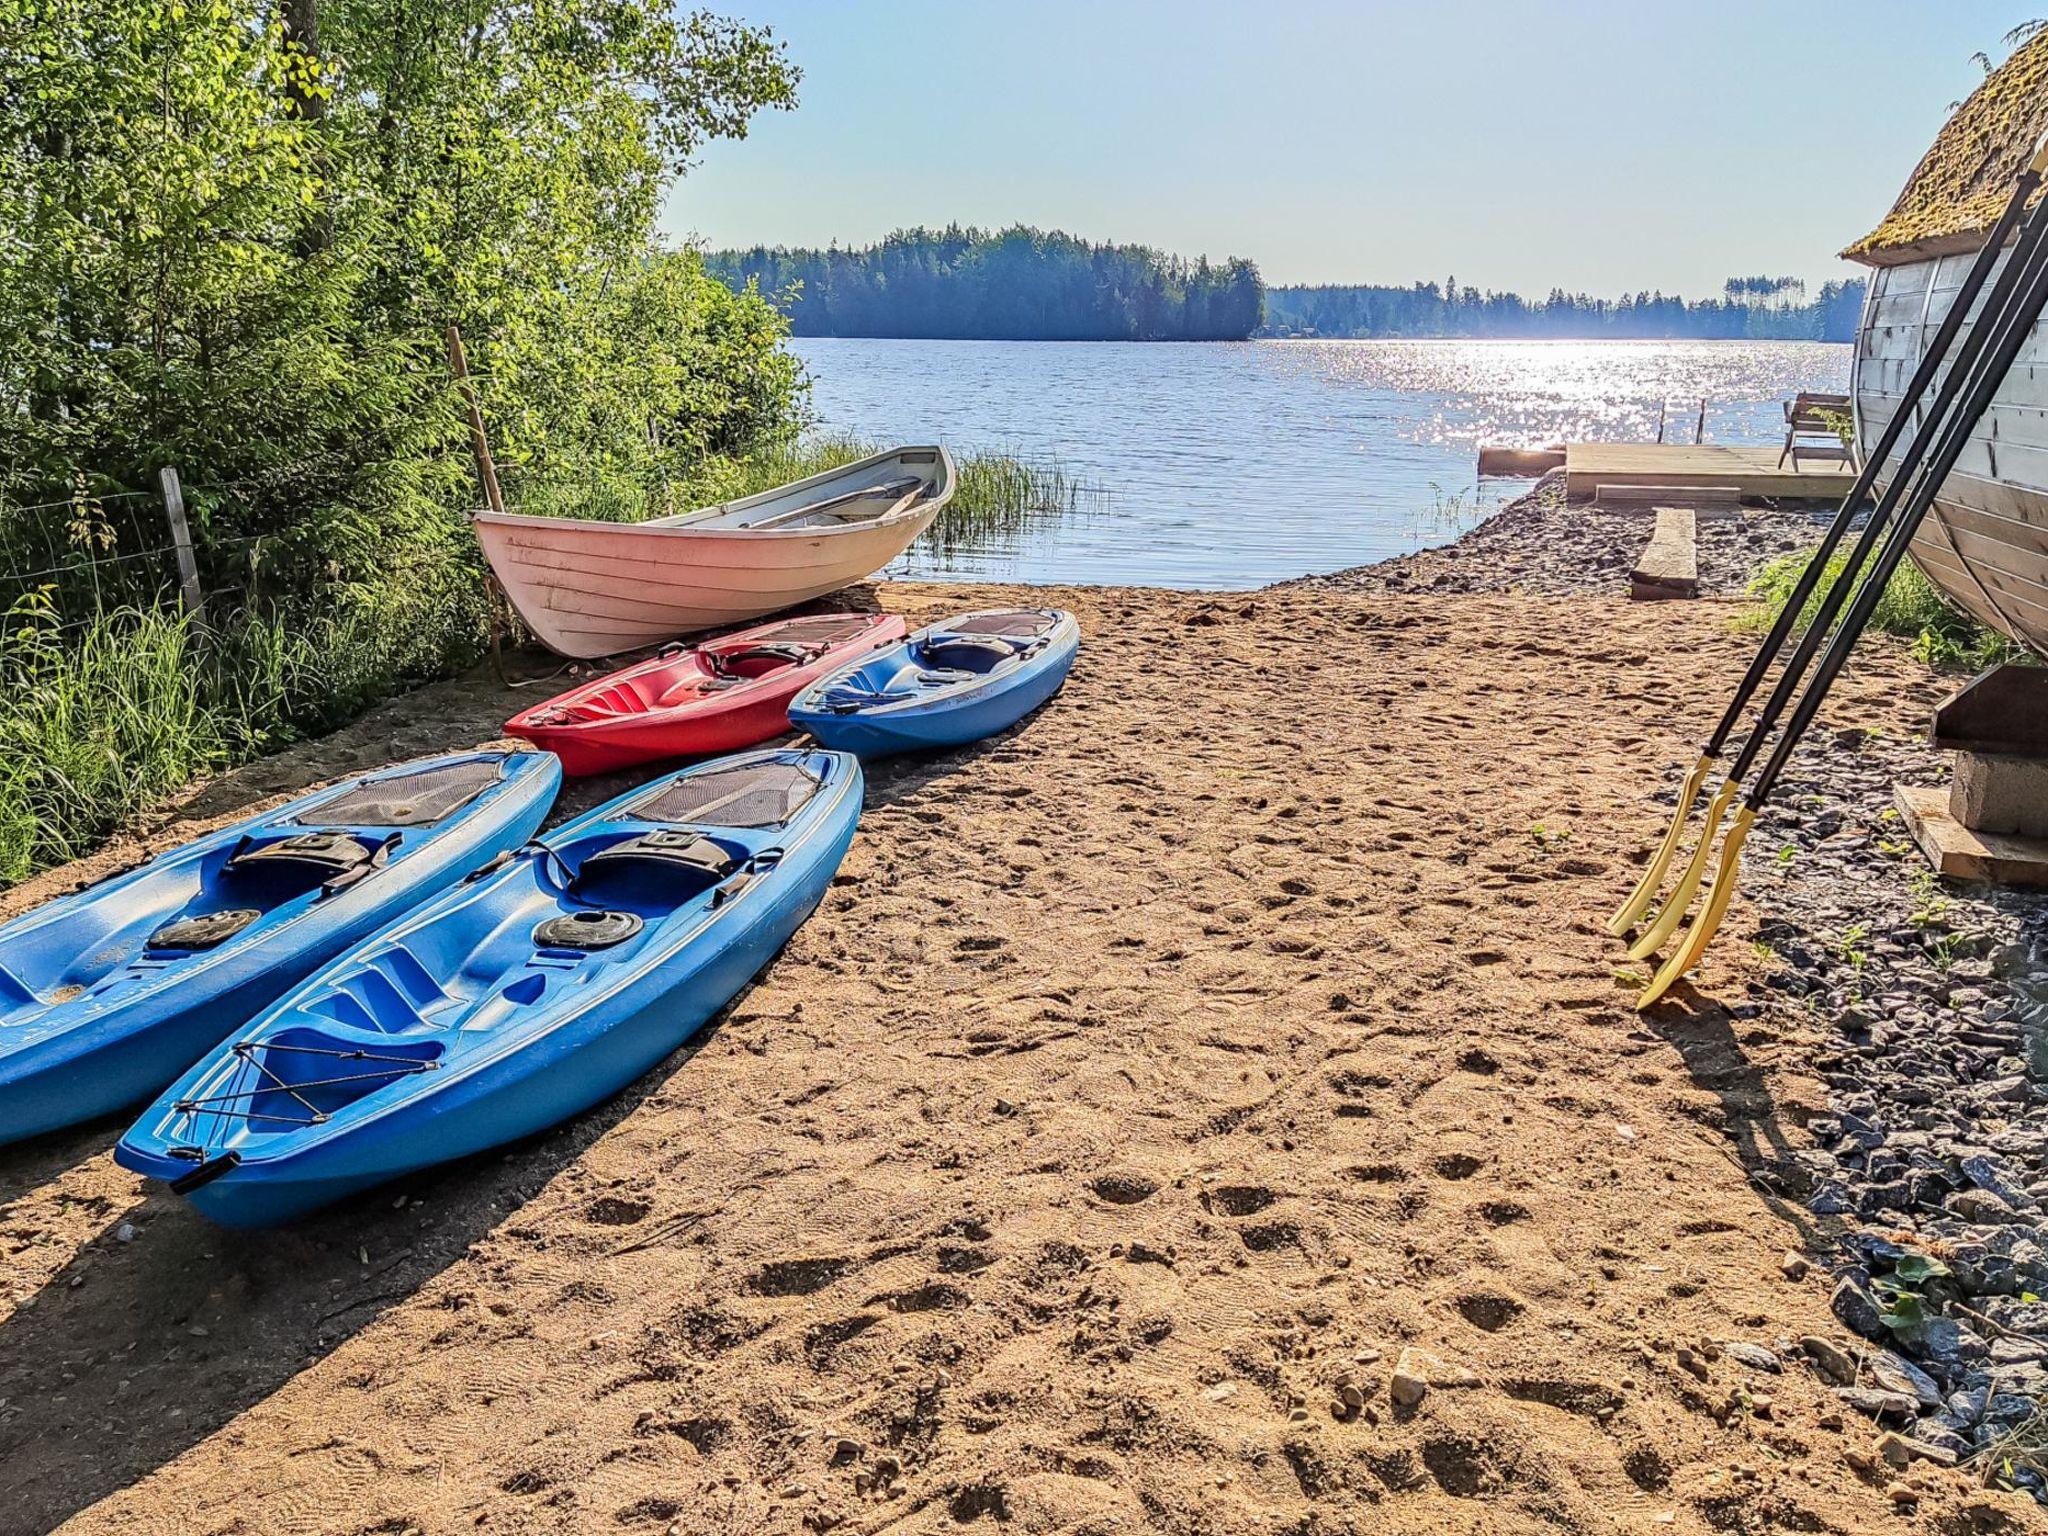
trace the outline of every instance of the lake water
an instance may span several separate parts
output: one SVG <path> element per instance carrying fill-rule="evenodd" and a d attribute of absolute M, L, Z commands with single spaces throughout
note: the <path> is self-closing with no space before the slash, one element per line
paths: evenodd
<path fill-rule="evenodd" d="M 793 343 L 813 380 L 812 403 L 823 429 L 891 443 L 941 441 L 957 449 L 998 449 L 1060 467 L 1103 493 L 1083 508 L 993 539 L 915 547 L 890 573 L 935 578 L 1240 588 L 1358 565 L 1444 541 L 1529 482 L 1477 480 L 1474 455 L 1481 441 L 1654 440 L 1662 405 L 1672 440 L 1690 441 L 1703 398 L 1708 442 L 1769 443 L 1782 439 L 1781 401 L 1799 390 L 1846 390 L 1852 349 L 1843 344 L 1699 342 L 1270 341 L 1235 344 L 1113 344 L 810 339 Z"/>

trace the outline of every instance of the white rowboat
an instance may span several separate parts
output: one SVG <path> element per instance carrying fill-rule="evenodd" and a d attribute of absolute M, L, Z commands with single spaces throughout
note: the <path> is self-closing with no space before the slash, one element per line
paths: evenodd
<path fill-rule="evenodd" d="M 883 569 L 931 524 L 955 492 L 956 466 L 943 446 L 897 448 L 751 497 L 647 522 L 627 523 L 479 511 L 472 521 L 487 559 L 520 619 L 553 651 L 581 660 L 666 642 L 681 634 L 751 620 L 844 588 Z"/>

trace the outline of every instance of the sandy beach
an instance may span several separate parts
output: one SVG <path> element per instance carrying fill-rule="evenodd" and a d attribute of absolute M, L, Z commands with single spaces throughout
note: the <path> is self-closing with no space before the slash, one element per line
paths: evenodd
<path fill-rule="evenodd" d="M 1797 1356 L 1801 1336 L 1841 1339 L 1823 1268 L 1788 1279 L 1786 1253 L 1823 1245 L 1822 1224 L 1751 1178 L 1796 1150 L 1823 1101 L 1798 1024 L 1742 1004 L 1759 911 L 1741 903 L 1697 990 L 1643 1021 L 1601 924 L 1662 814 L 1648 792 L 1738 673 L 1752 642 L 1729 631 L 1733 605 L 1284 589 L 1230 595 L 880 586 L 873 595 L 914 618 L 1002 598 L 1073 605 L 1088 636 L 1070 687 L 1022 730 L 972 751 L 877 769 L 860 835 L 824 907 L 722 1020 L 618 1101 L 537 1141 L 264 1235 L 223 1232 L 111 1164 L 112 1123 L 0 1152 L 0 1530 L 197 1532 L 934 1532 L 988 1519 L 1027 1532 L 1672 1531 L 2025 1529 L 2033 1506 L 1934 1468 L 1858 1471 L 1875 1436 Z M 206 786 L 151 837 L 166 843 L 317 779 L 480 740 L 520 701 L 484 672 L 383 707 L 352 728 Z M 1873 642 L 1837 707 L 1866 724 L 1912 725 L 1938 689 L 1909 657 Z M 133 841 L 6 896 L 9 912 L 138 855 Z M 601 780 L 566 795 L 559 816 L 621 787 Z M 1389 1397 L 1404 1350 L 1422 1400 Z"/>

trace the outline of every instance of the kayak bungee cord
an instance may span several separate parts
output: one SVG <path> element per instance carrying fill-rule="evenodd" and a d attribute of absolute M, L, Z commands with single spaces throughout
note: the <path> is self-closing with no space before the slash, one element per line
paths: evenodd
<path fill-rule="evenodd" d="M 2048 304 L 2048 203 L 2033 212 L 2010 263 L 2023 269 L 2014 301 L 1980 317 L 1976 330 L 1995 333 L 1996 340 L 1980 354 L 1962 399 L 1945 387 L 1952 404 L 1939 448 L 1921 467 L 1911 495 L 1868 573 L 1845 570 L 1831 596 L 1855 583 L 1855 595 L 1811 681 L 1725 837 L 1705 908 L 1637 1003 L 1647 1008 L 1698 962 L 1719 927 L 1739 877 L 1741 851 L 1759 813 L 1881 599 L 1886 586 Z M 1737 769 L 1715 801 L 1724 808 L 1760 747 L 1764 732 L 1760 728 L 1745 745 Z M 2048 143 L 2034 159 L 2034 167 L 2048 169 Z M 1781 679 L 1774 703 L 1798 682 Z M 1809 658 L 1814 646 L 1802 643 L 1801 653 Z"/>
<path fill-rule="evenodd" d="M 1719 720 L 1682 784 L 1670 827 L 1635 888 L 1608 922 L 1608 931 L 1617 938 L 1636 924 L 1650 909 L 1683 840 L 1684 829 L 1714 763 L 1720 760 L 1742 713 L 1784 647 L 1840 543 L 1857 516 L 1914 414 L 1933 385 L 1967 316 L 2048 169 L 2048 153 L 2028 164 L 1910 379 L 1895 410 Z M 1929 426 L 1939 422 L 1941 410 L 1938 402 L 1903 458 L 1893 485 L 1902 485 L 1924 453 Z M 2017 277 L 2019 261 L 2009 264 L 1984 309 L 1987 317 L 2001 309 Z M 1967 339 L 1950 376 L 1953 380 L 1975 355 Z M 1870 517 L 1873 527 L 1888 513 L 1882 507 Z"/>

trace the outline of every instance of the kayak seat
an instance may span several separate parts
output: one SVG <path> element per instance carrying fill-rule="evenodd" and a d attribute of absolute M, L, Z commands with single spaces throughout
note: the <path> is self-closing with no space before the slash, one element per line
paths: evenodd
<path fill-rule="evenodd" d="M 221 880 L 238 903 L 247 902 L 262 910 L 277 906 L 317 889 L 325 896 L 336 894 L 382 868 L 401 839 L 399 832 L 378 840 L 366 839 L 342 830 L 307 831 L 267 841 L 245 833 L 221 867 Z"/>
<path fill-rule="evenodd" d="M 985 674 L 1018 654 L 1021 647 L 999 637 L 971 636 L 949 636 L 936 639 L 922 647 L 922 654 L 929 669 Z"/>
<path fill-rule="evenodd" d="M 663 828 L 607 846 L 583 859 L 567 889 L 570 896 L 598 907 L 648 911 L 667 911 L 718 885 L 738 869 L 742 861 L 719 841 L 687 828 Z"/>
<path fill-rule="evenodd" d="M 703 653 L 717 678 L 745 680 L 761 677 L 790 666 L 801 666 L 812 660 L 815 653 L 801 645 L 780 643 L 758 643 L 730 652 L 707 651 Z"/>

